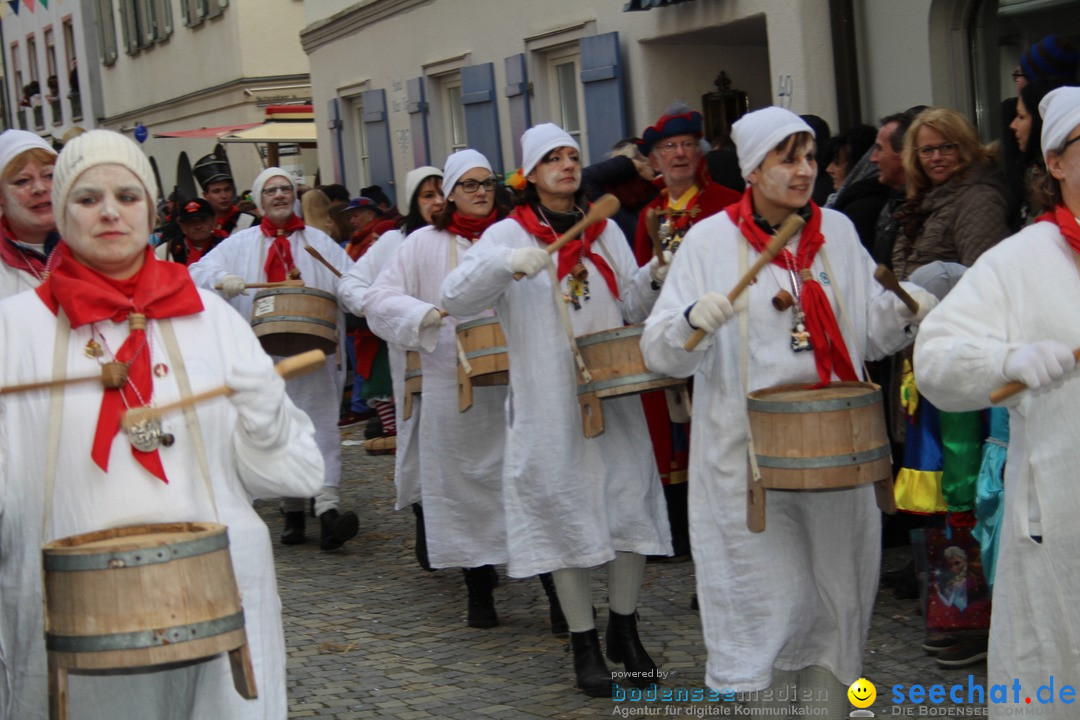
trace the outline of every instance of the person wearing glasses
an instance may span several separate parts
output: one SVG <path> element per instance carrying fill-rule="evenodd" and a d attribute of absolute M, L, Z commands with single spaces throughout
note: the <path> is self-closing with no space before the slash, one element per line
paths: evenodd
<path fill-rule="evenodd" d="M 282 168 L 272 167 L 264 170 L 253 183 L 251 196 L 259 202 L 263 218 L 259 224 L 230 236 L 188 270 L 196 284 L 209 290 L 220 284 L 220 292 L 245 319 L 252 315 L 252 295 L 244 288 L 247 283 L 278 282 L 299 277 L 306 286 L 337 295 L 337 276 L 304 249 L 309 244 L 343 275 L 353 263 L 342 248 L 324 232 L 306 225 L 295 213 L 296 188 L 294 179 Z M 320 370 L 289 380 L 286 385 L 287 393 L 294 403 L 310 416 L 315 428 L 315 438 L 326 464 L 322 488 L 315 497 L 315 512 L 320 522 L 320 548 L 325 551 L 335 550 L 354 537 L 358 530 L 358 518 L 353 511 L 340 512 L 338 508 L 341 467 L 340 435 L 337 427 L 344 377 L 337 358 L 330 354 Z M 289 498 L 284 501 L 285 527 L 281 538 L 282 544 L 298 544 L 305 540 L 306 498 Z M 344 328 L 344 318 L 338 314 L 339 336 Z"/>
<path fill-rule="evenodd" d="M 992 148 L 982 145 L 971 122 L 959 112 L 946 108 L 931 108 L 917 116 L 904 136 L 903 162 L 907 180 L 907 201 L 899 211 L 901 229 L 893 249 L 893 271 L 900 280 L 907 279 L 914 270 L 933 261 L 956 262 L 968 267 L 986 250 L 1010 234 L 1007 219 L 1008 193 Z"/>
<path fill-rule="evenodd" d="M 1028 388 L 1000 403 L 1009 410 L 1011 436 L 1005 468 L 1004 498 L 990 627 L 988 682 L 1036 687 L 1048 677 L 1076 671 L 1076 627 L 1080 626 L 1080 605 L 1065 600 L 1076 586 L 1075 559 L 1080 551 L 1080 494 L 1073 478 L 1080 458 L 1076 410 L 1080 397 L 1073 352 L 1080 337 L 1080 322 L 1073 310 L 1080 301 L 1077 267 L 1080 254 L 1080 87 L 1061 87 L 1046 95 L 1038 107 L 1043 120 L 1041 142 L 1048 175 L 1041 202 L 1048 214 L 985 253 L 924 323 L 915 347 L 916 377 L 921 391 L 941 407 L 958 412 L 987 406 L 989 394 L 1007 381 L 1019 381 Z M 991 704 L 991 718 L 1025 707 L 1022 695 L 1018 705 Z M 1063 709 L 1049 713 L 1057 719 L 1073 715 Z"/>

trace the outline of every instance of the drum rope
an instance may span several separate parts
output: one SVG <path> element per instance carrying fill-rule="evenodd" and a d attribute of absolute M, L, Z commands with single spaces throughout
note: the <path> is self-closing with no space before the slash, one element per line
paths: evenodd
<path fill-rule="evenodd" d="M 45 485 L 43 503 L 42 542 L 49 538 L 51 523 L 51 513 L 59 453 L 60 449 L 64 384 L 59 382 L 52 387 L 50 397 L 48 451 L 46 456 Z M 63 310 L 57 309 L 57 325 L 54 345 L 53 380 L 62 380 L 66 378 L 66 368 L 71 326 Z"/>
<path fill-rule="evenodd" d="M 462 368 L 467 378 L 471 379 L 472 371 L 471 365 L 468 360 L 460 336 L 455 333 L 458 361 Z M 458 236 L 451 233 L 451 238 L 449 256 L 449 265 L 448 274 L 454 270 L 458 264 Z"/>
<path fill-rule="evenodd" d="M 566 307 L 566 303 L 558 277 L 556 268 L 553 260 L 553 256 L 549 255 L 547 262 L 547 267 L 550 278 L 556 305 L 569 339 L 571 349 L 583 383 L 592 383 L 592 377 L 577 346 L 572 324 Z"/>
<path fill-rule="evenodd" d="M 740 354 L 740 368 L 744 390 L 744 397 L 749 395 L 748 356 L 749 328 L 749 312 L 739 312 Z M 761 474 L 758 464 L 754 441 L 749 418 L 748 410 L 745 415 L 747 438 L 747 448 L 750 471 L 754 483 L 761 483 Z M 744 277 L 748 269 L 748 242 L 739 242 L 739 277 Z M 747 295 L 744 296 L 736 301 L 748 306 Z"/>

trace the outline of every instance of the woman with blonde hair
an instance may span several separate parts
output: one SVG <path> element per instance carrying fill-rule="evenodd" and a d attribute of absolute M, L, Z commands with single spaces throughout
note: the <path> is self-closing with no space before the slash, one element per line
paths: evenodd
<path fill-rule="evenodd" d="M 901 230 L 893 250 L 893 268 L 899 279 L 905 279 L 919 267 L 938 260 L 970 266 L 981 253 L 1010 234 L 1007 220 L 1008 194 L 1004 179 L 996 164 L 996 147 L 982 145 L 971 122 L 959 112 L 946 108 L 930 108 L 917 116 L 905 135 L 902 157 L 907 179 L 907 201 L 899 212 Z"/>
<path fill-rule="evenodd" d="M 44 278 L 48 257 L 58 241 L 51 197 L 53 170 L 57 154 L 52 147 L 36 134 L 21 130 L 8 130 L 0 134 L 0 230 L 0 299 L 38 286 Z"/>
<path fill-rule="evenodd" d="M 331 236 L 337 242 L 341 241 L 339 226 L 330 216 L 330 201 L 326 194 L 317 189 L 308 189 L 301 198 L 302 215 L 306 225 L 313 226 Z"/>

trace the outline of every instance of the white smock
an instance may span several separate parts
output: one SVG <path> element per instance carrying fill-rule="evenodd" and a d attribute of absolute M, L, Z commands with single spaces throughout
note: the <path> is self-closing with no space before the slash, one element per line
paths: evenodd
<path fill-rule="evenodd" d="M 404 399 L 405 350 L 400 346 L 388 341 L 387 346 L 395 409 L 395 420 L 397 429 L 394 479 L 396 490 L 395 509 L 401 510 L 421 501 L 420 482 L 419 422 L 421 407 L 421 396 L 414 396 L 411 415 L 407 420 L 402 416 Z M 338 282 L 338 298 L 343 310 L 358 316 L 363 315 L 363 307 L 366 294 L 375 279 L 397 249 L 406 240 L 402 230 L 395 229 L 383 233 L 353 265 Z"/>
<path fill-rule="evenodd" d="M 507 562 L 505 515 L 503 509 L 502 470 L 505 439 L 505 404 L 507 391 L 505 386 L 473 387 L 473 406 L 464 413 L 458 411 L 456 320 L 446 317 L 439 327 L 420 329 L 421 322 L 432 309 L 439 307 L 441 283 L 453 266 L 453 256 L 466 257 L 471 245 L 467 239 L 429 226 L 414 231 L 391 258 L 366 295 L 364 309 L 370 329 L 389 343 L 420 352 L 423 379 L 422 394 L 424 411 L 420 421 L 420 485 L 430 564 L 434 567 L 476 567 Z"/>
<path fill-rule="evenodd" d="M 339 351 L 328 356 L 322 369 L 287 381 L 286 386 L 288 395 L 297 406 L 309 415 L 314 425 L 316 441 L 323 455 L 325 466 L 324 486 L 336 488 L 340 486 L 341 464 L 340 432 L 337 426 L 345 377 L 341 346 L 344 341 L 344 318 L 339 309 L 338 316 Z M 197 286 L 212 290 L 227 274 L 239 275 L 248 283 L 267 282 L 264 269 L 268 250 L 274 239 L 266 236 L 258 224 L 228 237 L 188 269 Z M 306 286 L 336 295 L 338 278 L 304 249 L 305 243 L 310 244 L 343 275 L 353 265 L 352 260 L 328 235 L 313 227 L 307 226 L 303 230 L 294 232 L 288 239 L 293 260 Z M 239 295 L 227 301 L 247 322 L 251 320 L 253 299 L 258 290 L 249 288 L 244 295 Z M 317 503 L 316 511 L 319 515 L 326 509 Z"/>
<path fill-rule="evenodd" d="M 584 437 L 577 396 L 578 374 L 547 270 L 515 282 L 508 263 L 515 248 L 542 245 L 513 218 L 492 225 L 443 283 L 443 307 L 456 317 L 470 317 L 494 306 L 507 338 L 510 369 L 510 391 L 507 403 L 507 443 L 503 479 L 509 550 L 508 574 L 517 578 L 561 569 L 594 567 L 614 559 L 616 551 L 669 556 L 672 547 L 666 507 L 640 399 L 634 396 L 603 400 L 605 431 L 591 440 Z M 639 268 L 620 229 L 610 220 L 591 248 L 611 264 L 618 282 L 620 300 L 613 296 L 593 262 L 584 258 L 591 294 L 579 311 L 567 306 L 575 336 L 615 328 L 644 319 L 656 297 L 647 266 Z"/>
<path fill-rule="evenodd" d="M 758 256 L 725 212 L 696 223 L 680 246 L 643 336 L 642 349 L 649 368 L 680 377 L 694 376 L 693 421 L 690 448 L 690 526 L 701 616 L 708 653 L 706 681 L 711 688 L 748 692 L 769 687 L 774 669 L 799 670 L 814 665 L 824 667 L 846 686 L 860 676 L 863 650 L 879 579 L 880 519 L 872 485 L 850 489 L 807 492 L 767 491 L 765 532 L 753 533 L 747 529 L 747 392 L 779 384 L 819 382 L 813 352 L 794 353 L 791 348 L 792 312 L 777 312 L 770 302 L 779 289 L 791 290 L 787 272 L 770 263 L 734 304 L 738 314 L 689 353 L 682 348 L 693 332 L 684 312 L 708 291 L 728 292 Z M 826 241 L 810 268 L 831 303 L 854 366 L 896 352 L 912 340 L 898 314 L 899 303 L 873 280 L 874 265 L 849 221 L 840 213 L 824 209 L 821 228 Z M 749 378 L 741 377 L 744 359 Z"/>
<path fill-rule="evenodd" d="M 7 298 L 30 289 L 38 288 L 42 281 L 32 273 L 27 271 L 15 268 L 0 260 L 0 299 Z M 0 238 L 0 242 L 5 242 L 4 238 Z"/>
<path fill-rule="evenodd" d="M 134 459 L 127 436 L 121 432 L 113 440 L 106 473 L 90 457 L 103 391 L 99 382 L 85 382 L 65 387 L 58 440 L 50 439 L 50 390 L 27 392 L 0 397 L 0 647 L 0 717 L 4 720 L 44 720 L 48 713 L 43 617 L 41 544 L 62 537 L 124 525 L 180 521 L 215 521 L 227 525 L 233 566 L 243 604 L 259 699 L 243 700 L 234 688 L 227 654 L 184 669 L 104 677 L 68 674 L 71 719 L 186 720 L 190 718 L 282 720 L 287 714 L 284 636 L 269 531 L 251 506 L 252 498 L 314 493 L 323 469 L 309 419 L 286 398 L 286 418 L 279 443 L 268 450 L 251 443 L 230 400 L 218 397 L 195 406 L 213 490 L 212 501 L 184 413 L 163 416 L 164 430 L 175 435 L 175 444 L 159 449 L 168 484 L 152 475 Z M 204 312 L 171 321 L 193 393 L 221 386 L 230 367 L 270 367 L 271 362 L 244 321 L 213 293 L 201 292 Z M 0 303 L 0 386 L 52 378 L 57 319 L 35 293 L 27 292 Z M 160 405 L 179 399 L 176 368 L 167 350 L 159 321 L 149 320 L 147 333 L 152 365 L 165 364 L 169 372 L 153 376 L 153 402 Z M 91 335 L 91 324 L 70 331 L 64 373 L 71 378 L 99 373 L 98 360 L 84 352 Z M 128 323 L 96 322 L 108 348 L 119 349 L 128 334 Z M 55 478 L 50 512 L 46 512 L 47 459 L 55 455 Z"/>
<path fill-rule="evenodd" d="M 1063 720 L 1076 717 L 1075 705 L 1063 705 L 1057 694 L 1065 683 L 1075 687 L 1080 679 L 1080 575 L 1074 568 L 1080 549 L 1080 493 L 1075 480 L 1080 461 L 1080 413 L 1080 378 L 1074 371 L 1062 382 L 1044 390 L 1019 393 L 1003 403 L 1009 408 L 1010 438 L 1005 473 L 1005 501 L 993 597 L 988 660 L 988 683 L 1008 685 L 1008 705 L 987 702 L 991 719 L 1019 712 L 1040 686 L 1054 682 L 1055 704 L 1039 704 L 1041 716 Z M 944 411 L 971 411 L 989 406 L 988 394 L 1006 381 L 1002 367 L 1010 350 L 1041 340 L 1056 340 L 1072 348 L 1080 344 L 1080 319 L 1074 310 L 1080 303 L 1080 280 L 1075 255 L 1053 223 L 1039 221 L 985 252 L 923 324 L 915 350 L 916 381 L 920 392 Z M 1014 678 L 1021 682 L 1020 706 L 1012 704 Z M 1030 536 L 1042 535 L 1041 545 Z"/>

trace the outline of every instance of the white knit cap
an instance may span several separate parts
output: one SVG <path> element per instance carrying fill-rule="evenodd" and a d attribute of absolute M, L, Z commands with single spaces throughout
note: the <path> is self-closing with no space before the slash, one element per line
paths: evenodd
<path fill-rule="evenodd" d="M 449 195 L 462 176 L 469 171 L 475 168 L 482 168 L 494 173 L 488 160 L 483 154 L 473 149 L 464 149 L 450 155 L 444 164 L 443 177 L 443 188 L 444 194 Z"/>
<path fill-rule="evenodd" d="M 1070 134 L 1080 123 L 1080 87 L 1059 87 L 1045 95 L 1039 105 L 1039 112 L 1043 119 L 1043 124 L 1041 140 L 1045 159 L 1050 152 L 1058 150 L 1065 142 Z"/>
<path fill-rule="evenodd" d="M 744 115 L 732 125 L 731 136 L 736 146 L 742 176 L 745 179 L 762 164 L 768 153 L 789 136 L 796 133 L 807 132 L 814 136 L 814 130 L 797 115 L 783 108 L 771 106 Z"/>
<path fill-rule="evenodd" d="M 286 179 L 292 187 L 295 195 L 296 189 L 296 183 L 293 177 L 286 171 L 279 167 L 268 167 L 258 175 L 253 183 L 251 190 L 251 195 L 252 199 L 260 210 L 262 209 L 262 191 L 264 186 L 271 178 L 280 176 Z"/>
<path fill-rule="evenodd" d="M 92 130 L 70 140 L 63 148 L 54 167 L 52 199 L 57 228 L 61 236 L 66 236 L 66 209 L 68 197 L 78 177 L 91 168 L 103 165 L 118 165 L 131 171 L 140 181 L 146 192 L 150 226 L 154 225 L 157 202 L 157 184 L 149 160 L 136 143 L 119 133 L 109 130 Z"/>
<path fill-rule="evenodd" d="M 405 183 L 405 206 L 411 208 L 412 202 L 421 184 L 427 179 L 434 176 L 440 178 L 444 177 L 443 171 L 433 166 L 420 166 L 407 173 Z"/>
<path fill-rule="evenodd" d="M 0 174 L 7 170 L 8 165 L 23 152 L 37 148 L 45 150 L 55 158 L 57 154 L 54 148 L 38 135 L 34 133 L 22 130 L 11 129 L 0 133 Z"/>
<path fill-rule="evenodd" d="M 580 153 L 580 148 L 577 142 L 563 129 L 552 123 L 544 123 L 530 128 L 524 132 L 521 138 L 522 152 L 522 176 L 528 176 L 548 153 L 557 148 L 569 146 Z"/>

